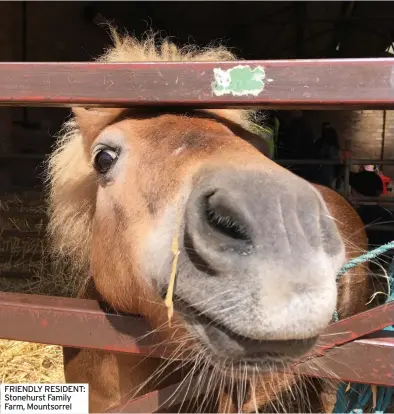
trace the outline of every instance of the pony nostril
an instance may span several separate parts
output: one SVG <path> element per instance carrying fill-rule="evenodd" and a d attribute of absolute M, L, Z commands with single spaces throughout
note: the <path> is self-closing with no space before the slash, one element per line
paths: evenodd
<path fill-rule="evenodd" d="M 209 268 L 209 275 L 225 274 L 238 268 L 239 273 L 246 263 L 244 260 L 238 261 L 239 258 L 251 255 L 255 249 L 252 240 L 253 230 L 252 226 L 253 220 L 248 218 L 246 206 L 239 203 L 240 197 L 234 197 L 222 187 L 218 189 L 209 188 L 202 191 L 198 188 L 190 198 L 185 213 L 185 250 L 191 261 L 196 267 L 203 270 Z"/>
<path fill-rule="evenodd" d="M 205 219 L 209 227 L 216 232 L 224 236 L 232 239 L 246 242 L 250 242 L 251 240 L 248 230 L 242 219 L 228 204 L 220 192 L 212 192 L 204 197 L 203 208 L 204 219 Z"/>

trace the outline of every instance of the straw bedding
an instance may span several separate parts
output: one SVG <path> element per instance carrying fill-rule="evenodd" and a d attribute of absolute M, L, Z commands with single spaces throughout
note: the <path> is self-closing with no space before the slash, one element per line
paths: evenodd
<path fill-rule="evenodd" d="M 15 341 L 0 340 L 0 377 L 1 382 L 12 383 L 64 383 L 62 352 L 61 347 L 52 345 L 43 345 L 31 343 Z"/>
<path fill-rule="evenodd" d="M 0 291 L 40 294 L 58 296 L 72 296 L 75 288 L 69 281 L 67 269 L 58 264 L 55 265 L 45 253 L 47 251 L 44 238 L 46 222 L 44 203 L 37 194 L 29 194 L 22 196 L 4 196 L 0 198 Z M 57 346 L 5 340 L 0 340 L 0 381 L 10 383 L 64 383 L 62 352 L 61 347 Z"/>

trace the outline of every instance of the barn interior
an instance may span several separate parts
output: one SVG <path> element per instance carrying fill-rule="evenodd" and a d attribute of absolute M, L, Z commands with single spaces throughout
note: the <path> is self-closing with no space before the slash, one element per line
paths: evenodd
<path fill-rule="evenodd" d="M 159 32 L 160 36 L 169 36 L 179 45 L 190 43 L 205 46 L 216 40 L 231 48 L 242 59 L 300 59 L 394 57 L 393 45 L 394 29 L 394 2 L 301 2 L 123 2 L 80 2 L 0 2 L 1 16 L 7 16 L 0 28 L 1 45 L 0 50 L 0 61 L 89 61 L 102 53 L 111 42 L 105 22 L 109 22 L 120 30 L 140 36 L 149 29 Z M 0 111 L 1 136 L 0 143 L 0 193 L 1 199 L 0 290 L 13 290 L 28 286 L 37 291 L 42 288 L 42 275 L 45 265 L 45 221 L 42 178 L 43 160 L 50 151 L 56 134 L 70 113 L 69 109 L 55 108 L 20 108 L 2 107 Z M 384 223 L 377 229 L 369 230 L 370 244 L 375 245 L 394 239 L 392 223 L 394 218 L 391 186 L 394 179 L 394 111 L 383 110 L 303 111 L 300 123 L 296 112 L 276 111 L 272 115 L 279 120 L 277 159 L 316 159 L 315 141 L 321 138 L 323 124 L 334 130 L 339 150 L 351 150 L 352 159 L 370 159 L 365 164 L 374 164 L 373 160 L 378 160 L 380 174 L 391 179 L 391 184 L 383 184 L 377 171 L 363 172 L 375 177 L 370 187 L 362 180 L 356 180 L 361 165 L 351 165 L 350 188 L 343 190 L 343 168 L 336 169 L 341 175 L 337 189 L 351 196 L 368 224 Z M 305 173 L 301 166 L 285 164 L 301 175 Z M 292 142 L 298 144 L 291 147 L 303 148 L 297 153 L 289 151 Z M 316 165 L 313 170 L 321 177 L 323 167 Z M 52 286 L 51 294 L 58 294 L 60 288 Z"/>

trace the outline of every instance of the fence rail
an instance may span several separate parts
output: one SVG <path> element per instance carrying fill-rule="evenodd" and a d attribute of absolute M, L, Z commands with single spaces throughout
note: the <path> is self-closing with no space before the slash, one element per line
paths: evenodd
<path fill-rule="evenodd" d="M 155 62 L 106 64 L 97 63 L 0 63 L 0 106 L 42 106 L 127 107 L 170 106 L 200 108 L 248 107 L 274 109 L 394 109 L 394 59 L 347 59 L 343 60 L 309 60 L 172 63 Z M 96 301 L 7 293 L 0 293 L 0 338 L 138 354 L 161 358 L 169 356 L 169 350 L 158 344 L 147 321 L 137 316 L 117 314 Z M 394 386 L 394 336 L 392 331 L 381 331 L 386 327 L 394 324 L 394 304 L 390 303 L 330 325 L 314 351 L 307 358 L 294 364 L 290 369 L 303 375 L 338 378 L 348 381 Z M 176 384 L 164 390 L 159 390 L 116 408 L 116 412 L 123 412 L 132 406 L 134 412 L 155 412 L 162 398 L 169 393 Z M 252 90 L 236 72 L 238 66 L 247 66 L 245 70 L 260 75 L 249 79 L 256 88 Z M 220 83 L 218 75 L 235 76 L 233 84 Z M 347 160 L 346 164 L 358 162 L 365 164 L 366 160 Z M 293 160 L 280 160 L 288 164 Z"/>
<path fill-rule="evenodd" d="M 75 299 L 11 293 L 0 293 L 0 338 L 48 344 L 55 344 L 69 347 L 90 348 L 117 352 L 137 354 L 159 358 L 171 356 L 171 349 L 160 345 L 160 339 L 151 333 L 151 327 L 147 321 L 141 317 L 114 313 L 103 304 L 93 300 Z M 382 385 L 394 385 L 394 379 L 391 374 L 394 368 L 394 334 L 380 330 L 394 324 L 394 303 L 389 303 L 330 325 L 312 352 L 293 367 L 294 371 L 304 375 L 327 377 L 332 378 L 343 377 L 350 381 L 372 383 Z M 367 364 L 356 350 L 360 350 L 370 360 Z M 378 373 L 369 367 L 374 363 L 379 368 Z M 366 336 L 374 334 L 372 339 Z"/>
<path fill-rule="evenodd" d="M 275 162 L 282 165 L 292 164 L 295 165 L 341 165 L 345 162 L 335 160 L 321 159 L 322 160 L 316 159 L 276 159 Z M 394 159 L 377 160 L 377 159 L 352 159 L 348 160 L 350 165 L 367 165 L 371 164 L 378 165 L 394 165 Z"/>
<path fill-rule="evenodd" d="M 321 109 L 392 108 L 394 92 L 394 59 L 388 58 L 374 59 L 291 60 L 273 61 L 205 62 L 180 63 L 176 62 L 108 63 L 0 63 L 0 105 L 17 106 L 143 106 L 184 106 L 196 108 L 243 107 L 261 107 L 285 109 L 295 108 L 304 109 Z M 223 95 L 213 86 L 215 69 L 228 70 L 240 65 L 247 66 L 252 70 L 258 69 L 263 78 L 257 85 L 254 94 L 247 94 L 240 78 L 240 88 L 232 94 Z"/>

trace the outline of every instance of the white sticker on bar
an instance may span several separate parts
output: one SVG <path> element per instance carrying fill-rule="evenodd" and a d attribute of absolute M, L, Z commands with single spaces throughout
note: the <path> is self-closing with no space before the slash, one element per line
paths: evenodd
<path fill-rule="evenodd" d="M 0 389 L 0 400 L 1 398 L 0 411 L 1 414 L 51 414 L 59 413 L 82 414 L 89 414 L 89 388 L 88 384 L 6 384 L 2 383 Z"/>
<path fill-rule="evenodd" d="M 234 96 L 244 96 L 251 95 L 258 96 L 264 89 L 265 69 L 261 66 L 257 66 L 252 70 L 249 65 L 239 65 L 226 70 L 219 68 L 213 68 L 214 81 L 211 85 L 213 93 L 217 96 L 229 95 L 230 94 Z"/>

